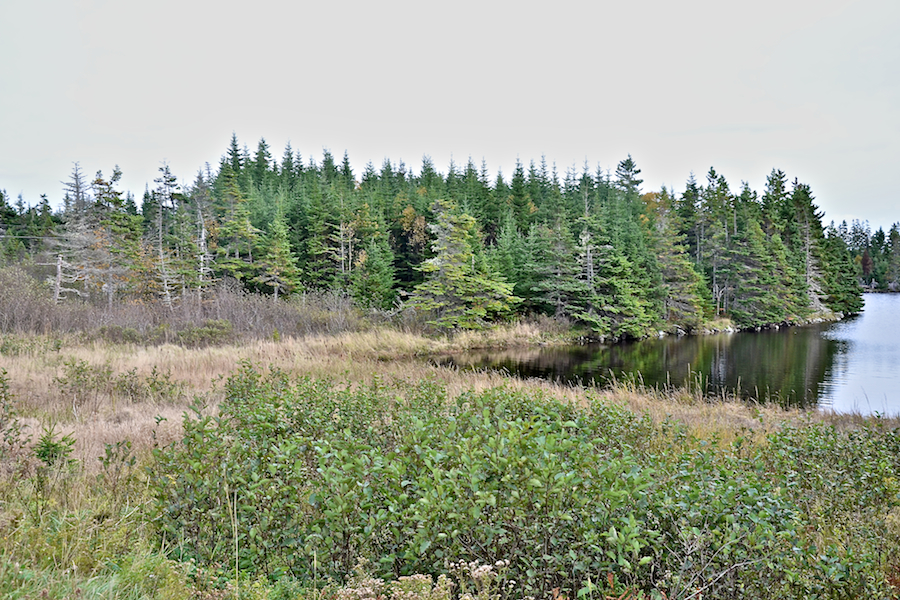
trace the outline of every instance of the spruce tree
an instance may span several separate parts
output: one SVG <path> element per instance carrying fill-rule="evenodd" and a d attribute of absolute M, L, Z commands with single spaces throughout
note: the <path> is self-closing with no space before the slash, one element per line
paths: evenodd
<path fill-rule="evenodd" d="M 107 299 L 107 308 L 112 308 L 117 292 L 130 289 L 136 278 L 142 276 L 141 217 L 128 212 L 125 200 L 116 188 L 123 175 L 117 164 L 108 181 L 99 170 L 92 184 L 95 199 L 94 205 L 89 212 L 92 216 L 96 252 L 102 257 L 98 265 L 102 287 Z"/>
<path fill-rule="evenodd" d="M 516 226 L 520 232 L 527 232 L 533 216 L 537 209 L 532 200 L 526 182 L 524 168 L 520 160 L 517 159 L 510 185 L 509 196 L 509 204 L 515 219 Z"/>
<path fill-rule="evenodd" d="M 501 225 L 498 237 L 494 246 L 491 247 L 488 255 L 491 266 L 509 283 L 513 286 L 514 294 L 525 299 L 530 295 L 529 284 L 529 271 L 525 268 L 526 258 L 526 249 L 524 241 L 519 231 L 514 213 L 510 208 L 506 213 Z"/>
<path fill-rule="evenodd" d="M 577 259 L 576 244 L 565 218 L 562 214 L 556 220 L 552 228 L 539 224 L 531 225 L 526 241 L 526 259 L 525 270 L 530 276 L 525 280 L 530 286 L 525 303 L 533 310 L 556 317 L 573 317 L 578 310 L 578 299 L 588 292 L 588 288 L 578 277 L 580 270 Z"/>
<path fill-rule="evenodd" d="M 791 282 L 782 277 L 785 269 L 789 267 L 784 253 L 773 252 L 767 246 L 765 236 L 757 221 L 751 221 L 747 232 L 741 232 L 736 238 L 731 250 L 730 265 L 735 271 L 734 283 L 735 287 L 734 296 L 730 308 L 730 315 L 740 327 L 755 327 L 798 320 L 805 305 L 801 300 L 803 296 L 790 286 Z"/>
<path fill-rule="evenodd" d="M 484 327 L 491 319 L 508 316 L 519 299 L 512 294 L 512 287 L 504 281 L 498 273 L 490 269 L 480 252 L 481 242 L 474 217 L 460 211 L 453 201 L 438 199 L 432 209 L 436 221 L 429 226 L 435 238 L 433 246 L 434 258 L 425 261 L 420 267 L 426 279 L 417 285 L 409 301 L 409 306 L 426 314 L 430 325 L 443 329 L 478 329 Z"/>
<path fill-rule="evenodd" d="M 396 299 L 394 268 L 393 263 L 394 257 L 386 240 L 381 236 L 373 236 L 355 258 L 355 267 L 351 276 L 351 291 L 354 299 L 358 305 L 368 308 L 387 310 L 392 308 Z"/>
<path fill-rule="evenodd" d="M 239 280 L 250 280 L 253 276 L 253 250 L 258 241 L 258 230 L 252 225 L 247 200 L 240 188 L 236 174 L 227 166 L 219 175 L 219 179 L 224 180 L 223 189 L 217 208 L 218 215 L 217 248 L 216 266 L 224 274 Z"/>
<path fill-rule="evenodd" d="M 887 238 L 887 265 L 885 277 L 887 288 L 891 291 L 895 292 L 900 291 L 900 224 L 894 222 L 889 230 Z"/>
<path fill-rule="evenodd" d="M 823 255 L 826 266 L 823 271 L 822 288 L 824 295 L 824 303 L 831 310 L 844 315 L 852 315 L 857 314 L 862 310 L 864 302 L 851 251 L 844 240 L 833 228 L 826 234 L 823 246 Z"/>
<path fill-rule="evenodd" d="M 681 223 L 681 214 L 675 201 L 667 190 L 663 189 L 655 199 L 653 228 L 654 238 L 651 245 L 655 248 L 662 281 L 663 307 L 662 318 L 667 322 L 684 328 L 690 331 L 700 326 L 710 311 L 708 293 L 689 253 Z"/>
<path fill-rule="evenodd" d="M 159 168 L 160 176 L 154 181 L 157 185 L 152 194 L 153 202 L 151 206 L 154 212 L 151 216 L 153 220 L 153 227 L 150 234 L 150 240 L 153 248 L 152 253 L 153 269 L 157 286 L 156 290 L 164 305 L 168 308 L 172 308 L 176 299 L 177 272 L 174 263 L 172 253 L 168 244 L 172 214 L 175 208 L 176 196 L 179 186 L 175 177 L 166 163 Z"/>
<path fill-rule="evenodd" d="M 270 178 L 273 174 L 272 169 L 272 157 L 267 143 L 264 138 L 260 138 L 256 152 L 252 161 L 249 167 L 253 185 L 256 189 L 264 189 Z"/>
<path fill-rule="evenodd" d="M 640 288 L 640 280 L 636 278 L 634 267 L 625 256 L 614 247 L 598 218 L 588 213 L 581 220 L 582 229 L 578 239 L 577 249 L 580 272 L 577 279 L 581 288 L 572 303 L 572 315 L 579 321 L 587 325 L 598 335 L 615 339 L 638 338 L 647 334 L 653 321 L 651 308 Z"/>
<path fill-rule="evenodd" d="M 266 252 L 257 265 L 259 274 L 255 277 L 255 281 L 266 287 L 271 288 L 276 302 L 280 295 L 288 294 L 299 289 L 300 285 L 301 272 L 297 264 L 297 259 L 291 250 L 289 241 L 286 221 L 280 209 L 271 224 L 271 229 Z"/>

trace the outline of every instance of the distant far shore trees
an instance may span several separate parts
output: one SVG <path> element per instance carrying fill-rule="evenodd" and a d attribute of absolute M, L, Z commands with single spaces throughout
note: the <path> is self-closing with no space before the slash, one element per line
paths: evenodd
<path fill-rule="evenodd" d="M 817 316 L 860 312 L 862 285 L 881 290 L 900 289 L 900 235 L 896 223 L 887 234 L 858 222 L 825 227 L 810 186 L 773 169 L 761 194 L 743 183 L 735 189 L 713 168 L 699 182 L 692 174 L 681 193 L 666 189 L 643 192 L 640 170 L 629 155 L 612 171 L 571 168 L 562 176 L 545 161 L 517 164 L 511 176 L 490 177 L 484 164 L 451 165 L 441 174 L 426 156 L 418 172 L 388 160 L 355 174 L 346 153 L 340 161 L 326 151 L 320 160 L 301 156 L 288 145 L 277 161 L 263 139 L 252 153 L 234 136 L 216 168 L 202 167 L 190 184 L 181 185 L 166 164 L 139 202 L 119 189 L 120 169 L 87 177 L 77 162 L 64 185 L 61 210 L 54 211 L 45 195 L 35 207 L 0 192 L 0 265 L 27 264 L 47 279 L 47 294 L 57 302 L 80 302 L 111 307 L 132 302 L 168 307 L 209 301 L 214 287 L 227 280 L 248 293 L 267 295 L 275 302 L 309 292 L 327 292 L 351 299 L 360 309 L 390 311 L 401 308 L 419 313 L 422 321 L 437 329 L 479 328 L 499 319 L 538 314 L 569 319 L 605 339 L 638 338 L 658 329 L 692 331 L 711 319 L 728 318 L 742 328 L 801 322 Z"/>

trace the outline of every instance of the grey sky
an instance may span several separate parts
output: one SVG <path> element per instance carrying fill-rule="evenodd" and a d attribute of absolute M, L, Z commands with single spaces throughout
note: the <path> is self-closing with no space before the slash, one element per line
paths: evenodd
<path fill-rule="evenodd" d="M 827 221 L 858 218 L 886 227 L 900 219 L 900 203 L 894 178 L 900 159 L 900 7 L 897 0 L 544 2 L 255 2 L 6 0 L 0 6 L 0 188 L 35 205 L 43 192 L 56 204 L 75 160 L 89 175 L 121 165 L 124 187 L 139 197 L 164 160 L 181 180 L 190 182 L 204 162 L 217 163 L 233 131 L 252 151 L 263 136 L 279 159 L 286 141 L 305 156 L 348 152 L 358 174 L 366 162 L 403 161 L 417 171 L 425 154 L 445 173 L 451 157 L 464 164 L 469 156 L 509 175 L 518 156 L 525 162 L 545 156 L 563 173 L 571 165 L 612 168 L 629 152 L 643 171 L 645 191 L 668 185 L 680 193 L 691 171 L 702 181 L 710 165 L 726 176 L 735 191 L 744 179 L 759 192 L 773 166 L 811 185 Z"/>

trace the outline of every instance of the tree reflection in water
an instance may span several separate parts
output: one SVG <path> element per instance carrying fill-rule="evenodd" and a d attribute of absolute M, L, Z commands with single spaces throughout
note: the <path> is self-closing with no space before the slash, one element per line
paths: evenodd
<path fill-rule="evenodd" d="M 445 359 L 440 362 L 465 368 L 498 369 L 526 378 L 537 377 L 555 381 L 604 386 L 615 380 L 633 381 L 654 388 L 698 386 L 708 395 L 734 394 L 746 399 L 777 402 L 785 406 L 816 407 L 820 397 L 820 388 L 841 350 L 841 342 L 821 335 L 826 325 L 742 333 L 655 339 L 609 345 L 597 344 L 578 346 L 531 348 L 491 352 L 472 352 Z"/>

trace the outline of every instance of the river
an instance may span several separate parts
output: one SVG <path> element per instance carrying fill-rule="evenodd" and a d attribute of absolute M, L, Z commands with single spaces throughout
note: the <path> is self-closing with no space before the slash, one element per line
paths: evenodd
<path fill-rule="evenodd" d="M 499 369 L 524 377 L 537 377 L 566 382 L 603 385 L 613 380 L 633 380 L 652 387 L 689 386 L 710 395 L 735 394 L 748 399 L 777 402 L 783 405 L 810 407 L 865 414 L 900 415 L 900 294 L 866 294 L 864 313 L 840 322 L 767 331 L 651 339 L 630 343 L 520 349 L 500 352 L 472 352 L 447 360 L 461 367 Z"/>

